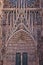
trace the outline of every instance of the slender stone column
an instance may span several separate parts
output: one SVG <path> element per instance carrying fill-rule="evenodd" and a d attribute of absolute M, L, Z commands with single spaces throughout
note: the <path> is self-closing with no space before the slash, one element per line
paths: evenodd
<path fill-rule="evenodd" d="M 41 7 L 41 0 L 40 1 L 40 9 Z"/>
<path fill-rule="evenodd" d="M 14 16 L 14 10 L 13 12 L 13 28 L 15 23 Z"/>
<path fill-rule="evenodd" d="M 29 18 L 28 22 L 29 24 L 28 25 L 30 30 L 30 9 L 29 11 Z"/>
<path fill-rule="evenodd" d="M 6 20 L 7 27 L 6 38 L 7 41 L 9 30 L 9 20 L 8 22 L 9 11 L 7 14 L 7 22 Z"/>

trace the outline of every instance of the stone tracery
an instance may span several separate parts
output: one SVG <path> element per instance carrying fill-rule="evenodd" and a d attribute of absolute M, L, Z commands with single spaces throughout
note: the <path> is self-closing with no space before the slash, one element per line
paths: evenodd
<path fill-rule="evenodd" d="M 33 2 L 33 1 L 29 0 L 30 4 L 28 8 L 26 4 L 26 1 L 24 0 L 24 2 L 23 2 L 23 0 L 19 1 L 19 3 L 16 2 L 16 3 L 15 2 L 12 2 L 10 3 L 10 0 L 6 0 L 6 2 L 4 3 L 3 14 L 4 17 L 3 18 L 4 20 L 2 20 L 2 25 L 3 25 L 3 37 L 4 37 L 4 45 L 5 45 L 6 41 L 8 42 L 11 38 L 13 36 L 14 33 L 18 32 L 18 31 L 25 31 L 26 33 L 30 33 L 30 36 L 32 36 L 33 39 L 34 39 L 35 42 L 37 39 L 36 38 L 37 38 L 37 30 L 41 31 L 41 25 L 42 25 L 42 18 L 40 13 L 41 13 L 41 9 L 37 7 L 39 7 L 39 4 L 36 6 L 36 4 L 37 2 Z M 19 4 L 20 2 L 23 2 L 23 3 Z M 15 3 L 15 5 L 14 4 L 12 5 L 12 3 Z M 14 1 L 14 0 L 11 0 L 11 1 Z M 25 2 L 25 4 L 23 4 Z M 7 3 L 6 5 L 5 3 Z M 22 6 L 22 4 L 24 5 Z M 38 3 L 40 3 L 38 2 Z M 8 17 L 8 16 L 10 16 Z M 9 17 L 11 17 L 9 18 Z M 38 27 L 38 26 L 40 26 Z M 6 30 L 6 29 L 8 29 Z M 39 1 L 39 0 L 38 0 Z M 30 1 L 31 1 L 31 2 Z M 8 2 L 8 3 L 7 3 Z M 33 4 L 32 3 L 33 3 Z M 41 6 L 41 5 L 40 5 Z M 36 7 L 35 7 L 36 6 Z M 35 7 L 35 8 L 34 8 Z M 38 29 L 37 29 L 38 28 Z M 40 36 L 40 35 L 39 35 Z"/>

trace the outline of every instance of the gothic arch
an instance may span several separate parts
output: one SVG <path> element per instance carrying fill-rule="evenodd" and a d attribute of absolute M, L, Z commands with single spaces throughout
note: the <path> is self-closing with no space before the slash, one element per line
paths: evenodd
<path fill-rule="evenodd" d="M 18 42 L 18 39 L 21 39 L 22 40 L 22 39 L 25 40 L 26 42 L 29 42 L 29 39 L 32 40 L 34 44 L 37 46 L 37 43 L 36 41 L 30 32 L 27 32 L 28 31 L 22 30 L 22 29 L 15 32 L 14 34 L 12 34 L 12 36 L 9 38 L 9 40 L 6 42 L 6 47 L 8 43 L 13 42 L 12 40 L 14 40 L 14 42 Z M 21 39 L 21 38 L 23 38 Z M 27 40 L 28 39 L 28 40 Z"/>
<path fill-rule="evenodd" d="M 8 45 L 6 46 L 6 54 L 5 55 L 6 55 L 4 59 L 5 59 L 5 61 L 3 61 L 7 63 L 8 61 L 10 61 L 10 63 L 12 63 L 13 64 L 14 63 L 15 64 L 15 62 L 12 62 L 13 56 L 14 56 L 14 61 L 15 61 L 16 52 L 20 52 L 20 53 L 27 52 L 29 57 L 28 59 L 28 61 L 30 60 L 30 62 L 28 62 L 28 65 L 29 65 L 29 63 L 31 63 L 31 60 L 33 64 L 33 60 L 35 61 L 35 65 L 36 65 L 36 62 L 38 62 L 38 57 L 37 57 L 37 43 L 36 42 L 35 43 L 31 36 L 30 33 L 27 33 L 26 31 L 23 30 L 20 30 L 13 34 L 9 41 L 8 41 L 8 43 L 6 43 Z M 33 59 L 33 57 L 35 58 Z M 9 63 L 7 65 L 9 65 Z M 13 54 L 15 54 L 13 55 Z M 32 54 L 32 55 L 31 55 Z M 32 59 L 33 59 L 33 60 Z M 34 64 L 33 65 L 34 65 Z M 37 65 L 38 65 L 38 64 Z"/>

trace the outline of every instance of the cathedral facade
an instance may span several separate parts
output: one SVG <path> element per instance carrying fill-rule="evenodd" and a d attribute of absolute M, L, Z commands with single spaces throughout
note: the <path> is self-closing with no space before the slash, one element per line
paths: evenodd
<path fill-rule="evenodd" d="M 43 0 L 0 0 L 0 65 L 43 65 Z"/>

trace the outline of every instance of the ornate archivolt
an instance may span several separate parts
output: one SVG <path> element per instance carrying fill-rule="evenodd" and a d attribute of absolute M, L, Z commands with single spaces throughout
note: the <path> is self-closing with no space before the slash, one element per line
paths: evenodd
<path fill-rule="evenodd" d="M 22 42 L 25 43 L 29 43 L 30 40 L 30 44 L 32 41 L 33 43 L 37 48 L 37 43 L 34 39 L 30 32 L 28 31 L 26 31 L 22 29 L 20 30 L 19 30 L 12 34 L 12 35 L 8 40 L 5 45 L 7 49 L 7 46 L 10 42 L 11 44 L 15 43 L 13 44 Z"/>
<path fill-rule="evenodd" d="M 8 62 L 6 61 L 11 61 L 12 63 L 13 57 L 13 53 L 14 55 L 14 62 L 15 60 L 15 56 L 16 52 L 20 52 L 23 53 L 23 52 L 24 49 L 26 53 L 27 51 L 29 55 L 32 53 L 34 57 L 35 55 L 35 60 L 37 63 L 37 44 L 30 35 L 30 33 L 27 33 L 27 32 L 23 30 L 19 30 L 18 32 L 17 30 L 7 42 L 5 45 L 6 47 L 5 57 L 3 58 L 7 59 L 4 61 Z M 34 59 L 33 58 L 33 60 L 34 60 Z M 21 50 L 22 50 L 22 51 L 21 51 Z"/>

